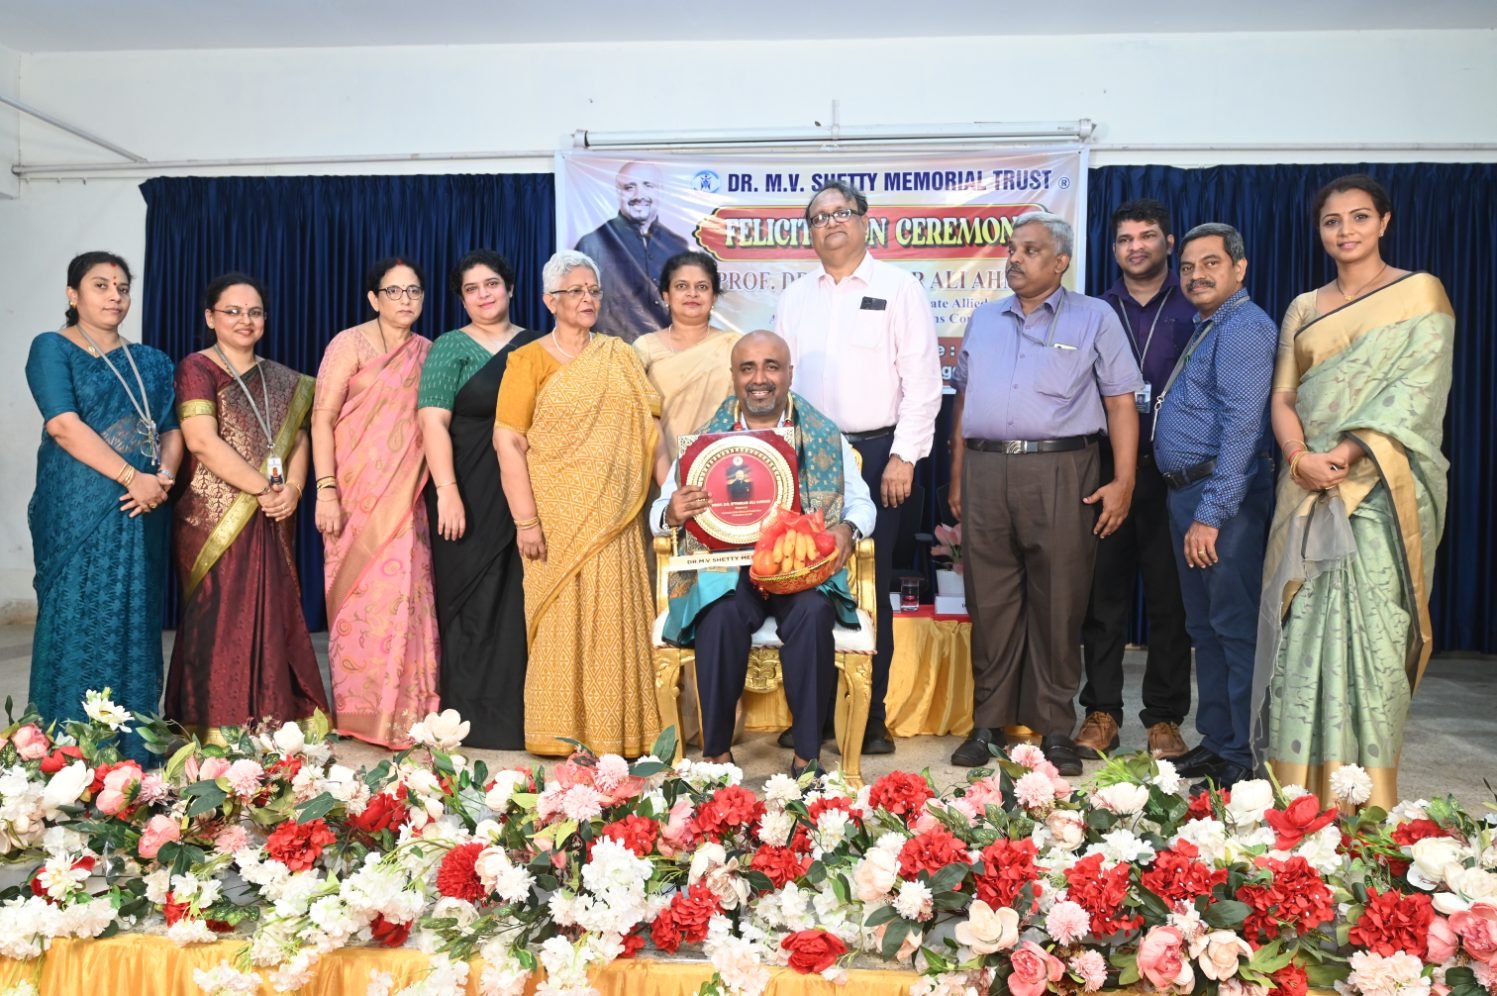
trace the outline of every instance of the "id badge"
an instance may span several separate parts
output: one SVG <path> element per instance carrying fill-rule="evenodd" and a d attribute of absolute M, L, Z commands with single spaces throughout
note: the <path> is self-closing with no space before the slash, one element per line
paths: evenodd
<path fill-rule="evenodd" d="M 272 486 L 281 486 L 285 484 L 284 476 L 283 463 L 280 457 L 273 454 L 268 456 L 266 462 L 267 466 L 268 478 Z"/>
<path fill-rule="evenodd" d="M 1146 414 L 1151 410 L 1153 402 L 1152 387 L 1150 382 L 1145 381 L 1142 387 L 1134 392 L 1135 396 L 1136 407 L 1139 413 Z"/>

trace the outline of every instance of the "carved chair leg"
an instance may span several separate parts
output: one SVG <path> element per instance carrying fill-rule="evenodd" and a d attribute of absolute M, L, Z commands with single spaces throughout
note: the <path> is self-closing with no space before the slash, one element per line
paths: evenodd
<path fill-rule="evenodd" d="M 861 753 L 869 715 L 872 691 L 872 656 L 859 654 L 837 654 L 837 665 L 841 673 L 841 693 L 847 700 L 845 719 L 838 731 L 838 741 L 842 757 L 842 772 L 849 785 L 860 788 L 863 783 L 861 772 Z"/>
<path fill-rule="evenodd" d="M 663 726 L 674 725 L 677 732 L 675 754 L 671 759 L 661 759 L 672 764 L 680 760 L 683 755 L 682 721 L 680 707 L 681 678 L 686 652 L 676 648 L 655 648 L 655 686 L 658 712 Z"/>

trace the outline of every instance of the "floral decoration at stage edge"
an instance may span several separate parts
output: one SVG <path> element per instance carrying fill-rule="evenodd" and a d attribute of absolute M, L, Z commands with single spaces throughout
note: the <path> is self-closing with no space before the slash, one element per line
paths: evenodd
<path fill-rule="evenodd" d="M 1477 996 L 1497 981 L 1497 854 L 1492 824 L 1475 820 L 1449 799 L 1357 810 L 1371 789 L 1366 772 L 1347 766 L 1334 780 L 1343 808 L 1324 810 L 1303 788 L 1253 781 L 1187 800 L 1172 765 L 1142 755 L 1111 759 L 1084 787 L 1062 779 L 1037 749 L 1020 745 L 954 787 L 897 771 L 856 792 L 838 778 L 772 776 L 759 795 L 743 787 L 739 768 L 684 760 L 671 769 L 672 730 L 639 762 L 578 750 L 559 766 L 493 770 L 456 752 L 469 726 L 453 711 L 430 715 L 410 731 L 417 746 L 364 771 L 338 764 L 325 716 L 275 729 L 228 731 L 224 746 L 186 741 L 155 771 L 122 758 L 114 743 L 131 726 L 158 754 L 183 741 L 159 719 L 121 711 L 105 691 L 88 693 L 86 720 L 50 725 L 30 714 L 0 733 L 0 860 L 22 870 L 23 882 L 0 893 L 0 957 L 38 960 L 56 937 L 100 938 L 122 931 L 163 932 L 179 945 L 238 940 L 233 957 L 194 977 L 205 992 L 290 991 L 305 985 L 326 953 L 348 946 L 413 946 L 431 955 L 430 975 L 404 992 L 460 993 L 473 977 L 480 993 L 519 996 L 539 970 L 538 996 L 591 994 L 590 969 L 644 952 L 700 952 L 715 972 L 704 992 L 759 996 L 777 965 L 838 981 L 852 963 L 888 963 L 920 972 L 911 996 L 1071 994 L 1129 987 L 1168 993 L 1292 996 L 1333 985 L 1346 996 Z M 369 992 L 391 990 L 376 971 Z"/>

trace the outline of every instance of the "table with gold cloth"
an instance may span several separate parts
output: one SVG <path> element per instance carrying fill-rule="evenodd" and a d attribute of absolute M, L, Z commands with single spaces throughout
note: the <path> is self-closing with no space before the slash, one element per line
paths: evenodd
<path fill-rule="evenodd" d="M 104 940 L 58 939 L 40 962 L 18 962 L 0 958 L 0 993 L 23 981 L 30 981 L 46 996 L 204 996 L 192 977 L 194 969 L 211 970 L 224 960 L 231 963 L 244 944 L 240 940 L 182 947 L 161 935 L 123 934 Z M 391 976 L 393 992 L 423 979 L 429 970 L 430 956 L 413 949 L 348 948 L 330 953 L 315 964 L 312 981 L 298 992 L 307 996 L 364 996 L 375 971 Z M 714 972 L 707 961 L 663 961 L 644 959 L 617 961 L 594 973 L 591 980 L 602 996 L 694 996 Z M 784 968 L 773 969 L 766 996 L 842 996 L 851 991 L 863 996 L 906 996 L 918 976 L 909 970 L 849 969 L 846 988 Z M 466 993 L 477 996 L 482 962 L 471 961 Z M 275 992 L 267 983 L 261 987 L 261 996 L 271 996 Z M 537 978 L 533 975 L 526 993 L 534 993 Z"/>
<path fill-rule="evenodd" d="M 965 736 L 972 728 L 971 624 L 966 616 L 936 615 L 930 606 L 924 606 L 916 613 L 894 613 L 894 645 L 886 703 L 887 725 L 894 737 L 906 737 L 925 734 Z M 779 731 L 791 725 L 791 718 L 782 690 L 763 693 L 746 692 L 743 701 L 743 728 L 753 731 Z"/>

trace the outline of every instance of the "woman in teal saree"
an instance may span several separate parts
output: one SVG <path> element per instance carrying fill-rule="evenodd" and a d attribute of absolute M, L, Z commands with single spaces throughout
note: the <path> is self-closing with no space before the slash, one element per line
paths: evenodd
<path fill-rule="evenodd" d="M 1331 803 L 1331 776 L 1340 766 L 1358 764 L 1372 777 L 1371 804 L 1387 807 L 1397 803 L 1397 769 L 1409 703 L 1431 655 L 1429 590 L 1446 508 L 1448 462 L 1441 452 L 1442 425 L 1451 381 L 1454 316 L 1440 280 L 1428 274 L 1398 270 L 1382 260 L 1378 244 L 1392 216 L 1386 192 L 1368 176 L 1352 175 L 1333 181 L 1317 196 L 1314 213 L 1325 248 L 1338 267 L 1334 282 L 1296 298 L 1285 316 L 1270 406 L 1274 430 L 1285 460 L 1266 562 L 1255 687 L 1259 693 L 1255 745 L 1281 783 L 1300 783 Z"/>
<path fill-rule="evenodd" d="M 33 340 L 26 367 L 27 382 L 45 423 L 37 460 L 36 486 L 28 511 L 35 561 L 38 610 L 31 661 L 29 697 L 46 721 L 81 718 L 86 690 L 110 688 L 112 700 L 130 710 L 155 713 L 159 706 L 163 667 L 161 639 L 171 512 L 163 505 L 184 451 L 174 409 L 173 365 L 164 352 L 125 341 L 118 331 L 129 309 L 130 273 L 122 258 L 95 251 L 75 258 L 68 269 L 68 323 L 61 331 L 43 333 Z M 140 757 L 140 742 L 131 739 L 127 751 Z"/>

